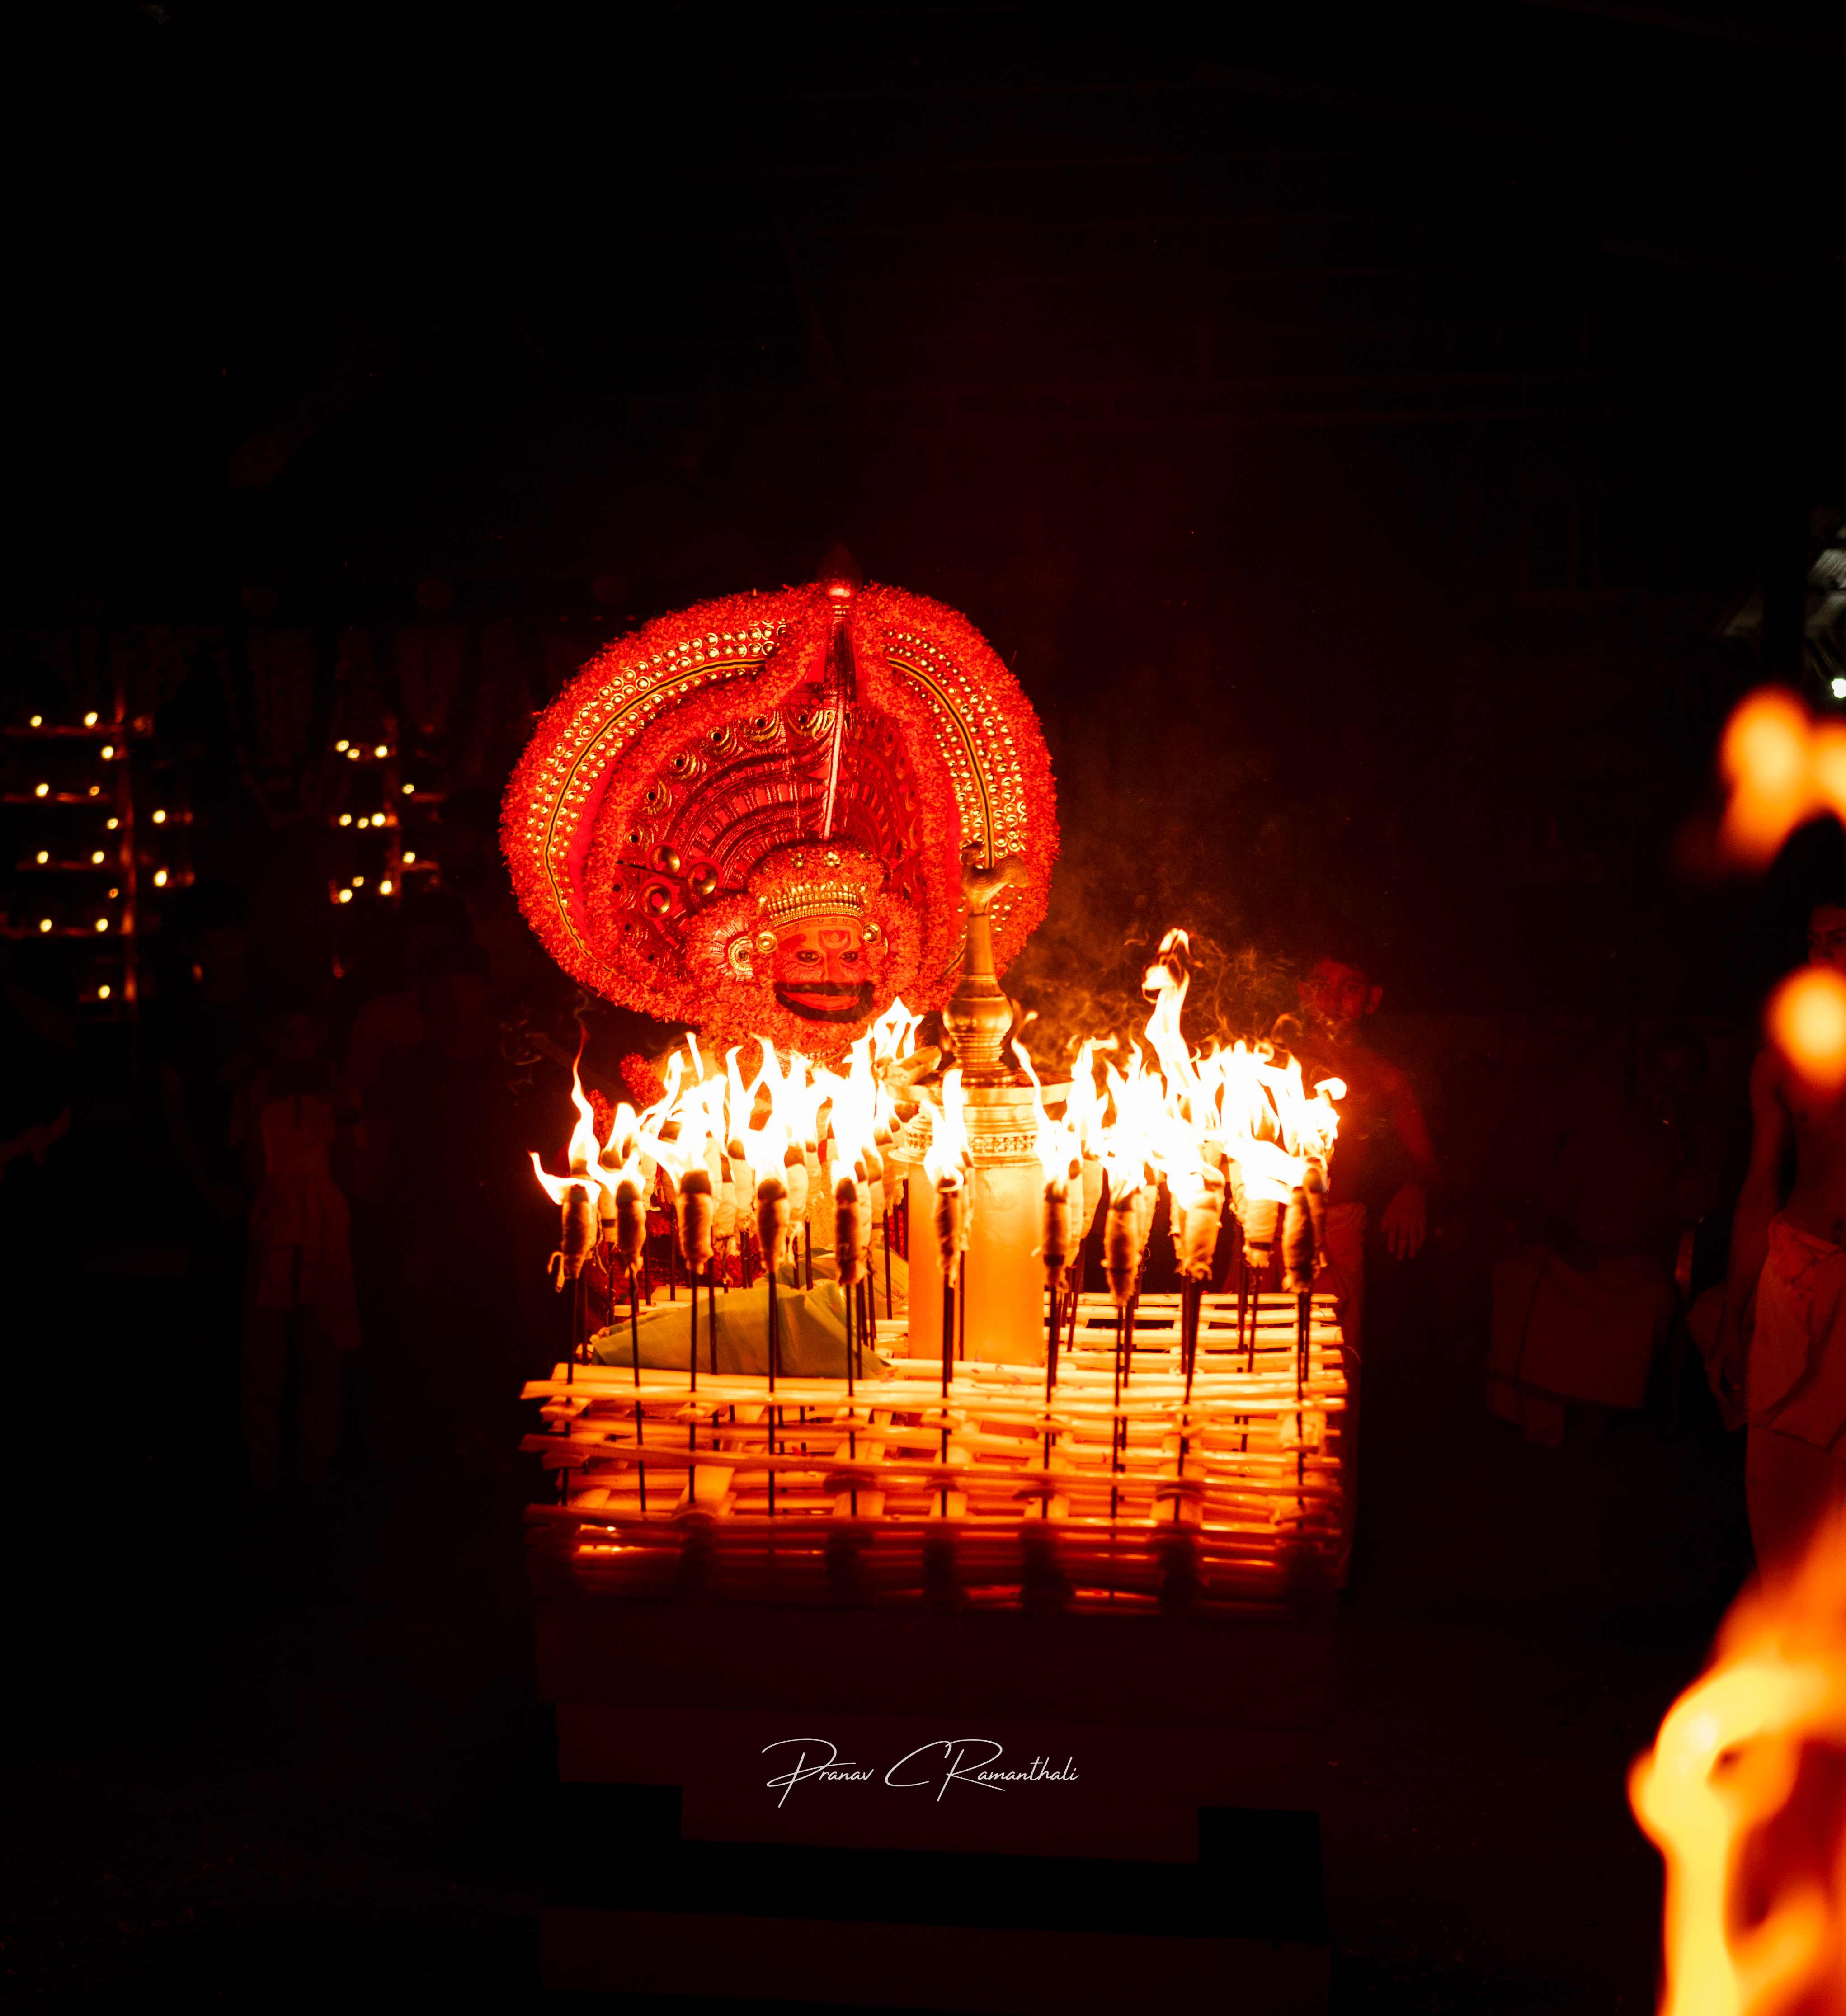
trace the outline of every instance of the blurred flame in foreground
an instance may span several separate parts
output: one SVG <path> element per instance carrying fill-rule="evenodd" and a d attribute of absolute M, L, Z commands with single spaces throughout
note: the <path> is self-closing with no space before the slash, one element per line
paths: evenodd
<path fill-rule="evenodd" d="M 1756 869 L 1768 865 L 1794 828 L 1826 811 L 1846 822 L 1846 722 L 1815 722 L 1798 697 L 1779 689 L 1762 689 L 1746 697 L 1735 710 L 1722 735 L 1718 765 L 1730 793 L 1718 834 L 1720 851 L 1738 865 Z"/>
<path fill-rule="evenodd" d="M 1822 1527 L 1794 1573 L 1742 1598 L 1725 1623 L 1713 1669 L 1668 1710 L 1653 1748 L 1631 1769 L 1628 1794 L 1637 1820 L 1666 1859 L 1665 1975 L 1661 2016 L 1840 2016 L 1846 2009 L 1846 1510 Z"/>
<path fill-rule="evenodd" d="M 1816 1091 L 1833 1094 L 1846 1088 L 1846 977 L 1829 966 L 1809 966 L 1784 979 L 1772 995 L 1765 1012 L 1765 1026 L 1769 1039 L 1797 1074 Z"/>

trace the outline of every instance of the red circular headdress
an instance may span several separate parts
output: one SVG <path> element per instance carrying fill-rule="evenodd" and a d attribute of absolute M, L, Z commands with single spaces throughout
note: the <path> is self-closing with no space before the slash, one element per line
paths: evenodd
<path fill-rule="evenodd" d="M 962 951 L 963 850 L 984 866 L 1017 856 L 1027 872 L 991 904 L 997 964 L 1002 970 L 1043 916 L 1057 837 L 1049 761 L 1037 720 L 1011 673 L 972 625 L 941 603 L 897 589 L 836 580 L 779 592 L 726 598 L 663 617 L 599 653 L 547 710 L 507 789 L 502 841 L 524 916 L 564 970 L 614 1000 L 731 1041 L 758 1034 L 813 1055 L 843 1048 L 900 994 L 915 1010 L 939 1006 L 953 987 Z M 862 931 L 870 1003 L 853 1021 L 819 1024 L 783 1005 L 765 970 L 775 929 L 821 913 L 845 916 Z"/>

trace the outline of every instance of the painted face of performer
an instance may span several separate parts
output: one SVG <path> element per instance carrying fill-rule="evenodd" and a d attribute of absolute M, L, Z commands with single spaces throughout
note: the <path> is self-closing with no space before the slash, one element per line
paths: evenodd
<path fill-rule="evenodd" d="M 779 928 L 771 975 L 776 998 L 790 1011 L 811 1021 L 835 1024 L 857 1021 L 871 1011 L 873 992 L 862 926 L 858 918 L 843 913 L 820 915 L 794 921 Z"/>
<path fill-rule="evenodd" d="M 1361 967 L 1329 956 L 1319 961 L 1301 984 L 1301 994 L 1304 1006 L 1320 1017 L 1337 1035 L 1350 1035 L 1366 1017 L 1376 1011 L 1382 996 L 1382 988 L 1373 984 L 1369 974 Z"/>

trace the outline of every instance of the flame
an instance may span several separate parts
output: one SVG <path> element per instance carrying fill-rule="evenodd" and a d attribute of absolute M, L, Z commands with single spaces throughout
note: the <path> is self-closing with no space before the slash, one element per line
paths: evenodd
<path fill-rule="evenodd" d="M 1308 1161 L 1329 1156 L 1337 1131 L 1338 1080 L 1304 1087 L 1298 1060 L 1277 1065 L 1268 1045 L 1193 1051 L 1185 1041 L 1181 1018 L 1189 988 L 1187 934 L 1169 931 L 1143 981 L 1153 1007 L 1143 1039 L 1121 1051 L 1112 1039 L 1085 1042 L 1077 1055 L 1063 1118 L 1053 1120 L 1029 1053 L 1015 1045 L 1034 1089 L 1035 1144 L 1048 1184 L 1083 1172 L 1077 1236 L 1086 1231 L 1103 1166 L 1114 1198 L 1135 1197 L 1144 1215 L 1164 1181 L 1183 1210 L 1196 1202 L 1227 1157 L 1241 1163 L 1246 1193 L 1283 1204 L 1301 1183 Z M 823 1150 L 843 1169 L 870 1166 L 881 1129 L 888 1139 L 899 1099 L 913 1098 L 908 1058 L 921 1021 L 899 1000 L 849 1049 L 843 1071 L 816 1065 L 796 1052 L 780 1057 L 765 1038 L 755 1077 L 746 1081 L 736 1047 L 718 1064 L 691 1035 L 664 1061 L 661 1097 L 640 1112 L 622 1105 L 599 1150 L 592 1109 L 574 1069 L 571 1091 L 579 1118 L 570 1142 L 570 1174 L 554 1178 L 532 1157 L 536 1178 L 560 1204 L 585 1177 L 610 1191 L 630 1179 L 646 1192 L 661 1171 L 674 1190 L 693 1168 L 706 1170 L 716 1197 L 737 1189 L 739 1164 L 754 1183 L 788 1169 L 791 1191 L 807 1190 L 791 1154 L 830 1193 L 833 1173 L 819 1165 Z M 933 1181 L 971 1170 L 961 1075 L 945 1073 L 926 1165 Z"/>
<path fill-rule="evenodd" d="M 1077 1130 L 1071 1125 L 1068 1104 L 1063 1120 L 1053 1121 L 1044 1103 L 1042 1083 L 1025 1044 L 1016 1036 L 1012 1046 L 1032 1087 L 1036 1130 L 1035 1147 L 1046 1183 L 1068 1178 L 1072 1165 L 1081 1157 L 1081 1143 Z"/>
<path fill-rule="evenodd" d="M 1078 1140 L 1082 1154 L 1093 1159 L 1101 1158 L 1106 1104 L 1098 1085 L 1096 1068 L 1096 1042 L 1092 1039 L 1083 1043 L 1073 1064 L 1071 1090 L 1065 1109 L 1065 1121 Z"/>
<path fill-rule="evenodd" d="M 604 1194 L 603 1217 L 614 1217 L 620 1185 L 624 1181 L 633 1182 L 639 1190 L 646 1188 L 641 1169 L 639 1119 L 633 1107 L 624 1102 L 615 1107 L 610 1132 L 602 1147 L 595 1166 Z"/>
<path fill-rule="evenodd" d="M 965 1102 L 961 1070 L 953 1067 L 943 1074 L 941 1108 L 932 1114 L 931 1139 L 925 1156 L 925 1171 L 932 1183 L 939 1184 L 952 1174 L 959 1179 L 964 1169 L 973 1164 L 965 1123 Z"/>
<path fill-rule="evenodd" d="M 874 1032 L 858 1039 L 849 1049 L 847 1075 L 843 1079 L 831 1072 L 824 1074 L 830 1110 L 829 1125 L 836 1161 L 849 1171 L 873 1145 L 877 1120 L 878 1088 L 874 1059 Z"/>
<path fill-rule="evenodd" d="M 873 1022 L 869 1031 L 870 1061 L 876 1072 L 878 1067 L 901 1061 L 914 1050 L 916 1034 L 923 1017 L 911 1012 L 901 998 L 895 999 L 885 1014 Z"/>
<path fill-rule="evenodd" d="M 588 1190 L 593 1186 L 586 1172 L 574 1171 L 561 1177 L 552 1175 L 544 1169 L 538 1151 L 529 1151 L 535 1177 L 552 1202 L 561 1206 L 565 1203 L 574 1189 Z"/>
<path fill-rule="evenodd" d="M 1653 1748 L 1630 1771 L 1628 1797 L 1638 1821 L 1667 1862 L 1664 1940 L 1666 1968 L 1661 2016 L 1776 2016 L 1790 2010 L 1838 2011 L 1846 1967 L 1846 1860 L 1841 1858 L 1838 1793 L 1823 1806 L 1790 1802 L 1807 1748 L 1846 1744 L 1846 1515 L 1837 1514 L 1819 1532 L 1795 1572 L 1740 1604 L 1726 1622 L 1716 1665 L 1668 1711 Z M 1767 1909 L 1740 1892 L 1768 1886 Z M 1767 1859 L 1774 1823 L 1775 1862 Z"/>
<path fill-rule="evenodd" d="M 561 1178 L 551 1176 L 544 1169 L 536 1150 L 531 1154 L 535 1176 L 554 1203 L 563 1205 L 573 1188 L 595 1188 L 585 1179 L 597 1166 L 600 1156 L 594 1109 L 584 1091 L 580 1073 L 581 1046 L 573 1064 L 571 1096 L 578 1116 L 567 1147 L 568 1175 Z"/>
<path fill-rule="evenodd" d="M 1182 928 L 1168 931 L 1160 945 L 1156 963 L 1148 968 L 1143 979 L 1143 992 L 1153 997 L 1155 1005 L 1145 1030 L 1166 1083 L 1169 1100 L 1189 1103 L 1202 1089 L 1181 1028 L 1181 1014 L 1189 985 L 1189 972 L 1185 963 L 1189 948 L 1189 935 Z"/>
<path fill-rule="evenodd" d="M 1782 982 L 1770 999 L 1765 1014 L 1766 1032 L 1792 1069 L 1815 1090 L 1832 1095 L 1846 1087 L 1846 978 L 1830 967 L 1814 966 L 1802 969 Z"/>
<path fill-rule="evenodd" d="M 569 1166 L 573 1172 L 587 1172 L 596 1164 L 599 1153 L 594 1108 L 584 1092 L 580 1075 L 581 1047 L 577 1059 L 574 1060 L 571 1096 L 578 1116 L 567 1149 Z"/>

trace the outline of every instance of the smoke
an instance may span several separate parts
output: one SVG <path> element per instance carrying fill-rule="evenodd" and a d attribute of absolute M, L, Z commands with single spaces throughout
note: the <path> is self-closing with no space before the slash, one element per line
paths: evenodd
<path fill-rule="evenodd" d="M 1196 1046 L 1267 1035 L 1277 1016 L 1297 1006 L 1294 966 L 1261 943 L 1238 901 L 1239 869 L 1248 855 L 1232 844 L 1208 785 L 1170 772 L 1160 787 L 1128 801 L 1101 778 L 1063 779 L 1064 844 L 1053 877 L 1048 916 L 1005 975 L 1008 992 L 1034 1017 L 1025 1040 L 1049 1070 L 1064 1062 L 1083 1040 L 1112 1035 L 1125 1042 L 1141 1033 L 1150 1013 L 1142 981 L 1165 932 L 1177 924 L 1190 934 L 1191 983 L 1183 1017 L 1186 1036 Z"/>

